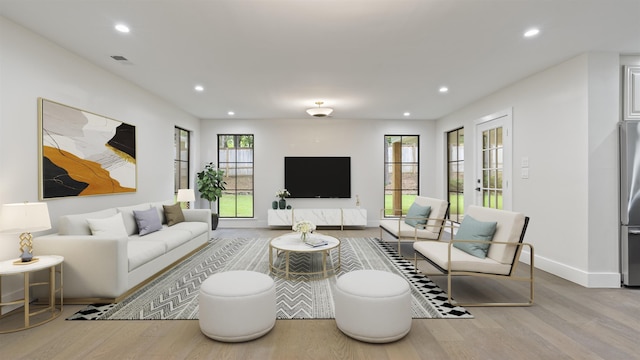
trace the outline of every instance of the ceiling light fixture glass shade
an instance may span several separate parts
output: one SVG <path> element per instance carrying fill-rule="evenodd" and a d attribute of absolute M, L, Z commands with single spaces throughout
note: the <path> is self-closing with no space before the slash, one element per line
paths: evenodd
<path fill-rule="evenodd" d="M 320 106 L 324 103 L 320 101 L 314 103 L 318 105 L 318 107 L 316 108 L 311 108 L 306 110 L 307 113 L 312 116 L 317 117 L 326 117 L 330 115 L 334 109 L 330 108 L 324 108 Z"/>

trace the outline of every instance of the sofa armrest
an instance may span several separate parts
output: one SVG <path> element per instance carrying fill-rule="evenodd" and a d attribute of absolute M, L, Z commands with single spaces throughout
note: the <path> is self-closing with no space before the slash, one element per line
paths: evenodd
<path fill-rule="evenodd" d="M 53 234 L 34 238 L 34 251 L 36 255 L 43 254 L 60 255 L 64 257 L 64 275 L 63 282 L 65 298 L 116 298 L 125 292 L 128 288 L 128 254 L 127 245 L 129 240 L 125 237 L 78 235 L 63 235 Z"/>
<path fill-rule="evenodd" d="M 191 222 L 203 222 L 207 223 L 207 227 L 209 230 L 209 234 L 208 239 L 212 238 L 211 234 L 212 224 L 212 216 L 211 210 L 207 209 L 183 209 L 183 213 L 186 221 Z"/>
<path fill-rule="evenodd" d="M 211 221 L 211 211 L 208 209 L 182 209 L 185 219 L 185 221 L 193 221 L 206 222 L 210 223 Z"/>

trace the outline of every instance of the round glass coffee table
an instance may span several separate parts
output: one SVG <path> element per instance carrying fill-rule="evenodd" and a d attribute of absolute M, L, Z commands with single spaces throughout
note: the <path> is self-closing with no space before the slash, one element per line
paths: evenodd
<path fill-rule="evenodd" d="M 312 240 L 322 240 L 327 242 L 327 245 L 315 246 L 311 246 L 302 241 L 300 234 L 295 232 L 279 236 L 271 240 L 269 244 L 269 262 L 270 272 L 279 277 L 289 279 L 291 275 L 297 276 L 302 275 L 311 275 L 309 276 L 321 275 L 323 279 L 331 275 L 335 275 L 339 270 L 341 265 L 340 240 L 334 237 L 316 233 L 308 235 Z M 334 249 L 338 251 L 338 259 L 336 263 L 328 262 L 329 253 Z M 314 269 L 313 264 L 313 258 L 317 255 L 321 255 L 321 270 Z M 297 260 L 311 261 L 307 264 L 291 263 Z M 304 266 L 308 266 L 309 271 L 303 271 Z M 305 253 L 309 255 L 308 257 L 298 255 L 305 255 Z M 274 251 L 276 255 L 274 258 Z"/>

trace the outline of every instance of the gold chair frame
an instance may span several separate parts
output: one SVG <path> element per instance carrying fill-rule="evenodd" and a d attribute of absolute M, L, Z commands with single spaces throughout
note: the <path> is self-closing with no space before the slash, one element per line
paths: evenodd
<path fill-rule="evenodd" d="M 442 268 L 423 254 L 414 250 L 414 263 L 417 270 L 418 259 L 418 253 L 425 260 L 437 269 L 440 273 L 422 273 L 427 276 L 447 276 L 447 290 L 448 302 L 453 305 L 471 307 L 477 306 L 496 307 L 500 306 L 504 307 L 527 306 L 533 305 L 534 301 L 534 285 L 535 281 L 534 270 L 534 248 L 531 244 L 523 242 L 529 218 L 525 216 L 525 222 L 518 242 L 504 242 L 473 240 L 449 240 L 448 249 L 447 269 Z M 452 278 L 455 276 L 474 276 L 506 280 L 529 282 L 529 294 L 527 302 L 460 302 L 453 300 L 452 293 L 453 293 Z M 455 270 L 451 269 L 451 247 L 458 242 L 499 244 L 503 244 L 517 247 L 511 264 L 511 268 L 508 274 L 501 274 Z M 522 251 L 524 247 L 528 247 L 530 251 L 529 256 L 529 271 L 527 277 L 516 276 L 515 274 Z M 426 241 L 434 241 L 432 240 L 423 240 Z"/>
<path fill-rule="evenodd" d="M 387 212 L 402 212 L 402 209 L 381 209 L 380 214 L 380 219 L 394 220 L 398 219 L 398 226 L 397 235 L 390 232 L 387 229 L 380 226 L 380 240 L 383 240 L 383 231 L 394 237 L 397 241 L 398 255 L 402 256 L 401 249 L 401 244 L 402 240 L 425 241 L 433 241 L 442 239 L 443 229 L 448 226 L 446 224 L 451 221 L 448 218 L 450 205 L 448 202 L 444 218 L 420 217 L 408 217 L 404 215 L 399 215 L 384 218 Z M 401 223 L 408 219 L 419 220 L 424 220 L 426 224 L 418 224 L 414 229 L 414 233 L 413 237 L 400 236 L 401 228 Z M 437 239 L 427 239 L 418 237 L 418 230 L 427 230 L 427 228 L 440 228 Z M 439 221 L 441 225 L 428 225 L 429 220 Z"/>

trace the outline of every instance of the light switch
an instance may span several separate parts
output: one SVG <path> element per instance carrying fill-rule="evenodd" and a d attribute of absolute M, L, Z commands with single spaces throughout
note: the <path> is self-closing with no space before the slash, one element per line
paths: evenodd
<path fill-rule="evenodd" d="M 529 170 L 530 169 L 522 167 L 524 168 L 521 168 L 521 178 L 524 179 L 528 179 L 529 177 Z"/>
<path fill-rule="evenodd" d="M 527 157 L 522 157 L 521 160 L 521 167 L 525 168 L 529 167 L 529 158 Z"/>

